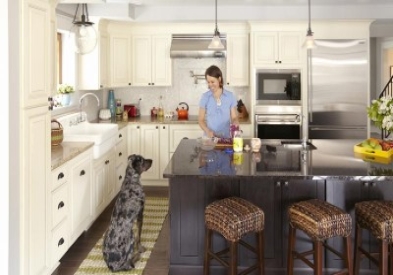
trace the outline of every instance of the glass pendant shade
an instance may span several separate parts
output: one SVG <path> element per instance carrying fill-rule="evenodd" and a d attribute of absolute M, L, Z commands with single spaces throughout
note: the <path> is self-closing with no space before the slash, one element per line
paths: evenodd
<path fill-rule="evenodd" d="M 220 34 L 218 30 L 217 19 L 217 0 L 215 0 L 215 28 L 214 35 L 211 42 L 210 43 L 208 47 L 210 49 L 223 49 L 225 48 L 221 41 L 220 36 Z"/>
<path fill-rule="evenodd" d="M 314 39 L 313 34 L 311 30 L 310 29 L 307 33 L 305 40 L 302 46 L 303 48 L 310 49 L 316 48 L 316 45 Z"/>
<path fill-rule="evenodd" d="M 73 22 L 74 26 L 73 27 L 73 31 L 75 34 L 75 51 L 80 54 L 85 54 L 89 53 L 93 51 L 97 44 L 97 32 L 94 27 L 92 22 L 89 22 L 88 13 L 86 4 L 82 4 L 82 13 L 80 21 L 76 21 L 76 18 L 80 4 L 78 4 L 75 14 Z"/>

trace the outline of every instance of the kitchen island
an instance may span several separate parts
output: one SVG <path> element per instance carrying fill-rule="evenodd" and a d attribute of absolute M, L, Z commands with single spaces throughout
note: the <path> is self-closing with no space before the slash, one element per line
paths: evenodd
<path fill-rule="evenodd" d="M 354 154 L 353 147 L 361 140 L 311 140 L 316 149 L 303 150 L 299 147 L 286 147 L 276 140 L 264 141 L 259 153 L 245 152 L 239 154 L 227 153 L 223 148 L 206 152 L 201 150 L 196 140 L 184 139 L 179 145 L 164 172 L 164 177 L 169 179 L 170 197 L 170 274 L 202 274 L 204 245 L 204 208 L 213 201 L 231 196 L 238 196 L 246 199 L 262 208 L 265 213 L 265 263 L 267 274 L 286 274 L 286 270 L 288 223 L 286 210 L 289 205 L 297 201 L 313 198 L 325 200 L 349 212 L 354 220 L 354 204 L 360 201 L 374 199 L 393 200 L 393 166 L 385 159 L 366 158 Z M 324 268 L 331 270 L 342 268 L 342 261 L 336 258 L 334 254 L 326 253 Z M 241 268 L 248 266 L 255 260 L 251 254 L 241 248 L 239 262 Z M 362 274 L 377 274 L 375 266 L 364 259 L 362 263 Z M 307 238 L 302 238 L 299 233 L 297 245 L 305 249 L 311 248 L 311 244 Z M 299 262 L 295 262 L 298 274 L 308 274 L 308 268 Z M 224 269 L 219 264 L 212 266 L 212 274 L 226 274 Z M 342 248 L 341 238 L 328 240 L 337 250 Z M 220 249 L 224 244 L 223 239 L 216 236 L 213 242 L 216 249 Z M 377 249 L 375 240 L 368 236 L 370 248 Z M 245 144 L 249 144 L 249 140 L 245 140 Z"/>

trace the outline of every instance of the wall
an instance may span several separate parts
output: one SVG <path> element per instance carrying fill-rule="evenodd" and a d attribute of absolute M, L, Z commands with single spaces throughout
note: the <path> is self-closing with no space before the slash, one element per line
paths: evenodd
<path fill-rule="evenodd" d="M 180 102 L 186 102 L 189 106 L 189 115 L 197 115 L 199 108 L 199 100 L 202 94 L 208 90 L 206 81 L 203 78 L 196 83 L 194 79 L 190 74 L 191 70 L 195 74 L 204 75 L 206 68 L 213 64 L 218 66 L 223 72 L 225 84 L 226 66 L 225 59 L 215 58 L 203 58 L 201 59 L 173 59 L 172 86 L 168 87 L 136 87 L 118 88 L 114 89 L 116 99 L 121 97 L 122 104 L 135 103 L 141 98 L 141 115 L 150 115 L 150 111 L 152 107 L 158 107 L 159 101 L 159 97 L 163 95 L 163 105 L 165 112 L 174 111 L 178 106 Z M 249 110 L 249 87 L 233 87 L 224 85 L 224 88 L 234 93 L 238 99 L 242 98 Z M 106 101 L 104 101 L 104 106 L 106 106 Z M 106 100 L 107 95 L 104 96 Z"/>

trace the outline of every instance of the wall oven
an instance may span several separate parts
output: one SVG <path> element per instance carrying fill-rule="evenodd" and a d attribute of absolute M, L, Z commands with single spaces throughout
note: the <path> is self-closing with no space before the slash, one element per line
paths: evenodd
<path fill-rule="evenodd" d="M 301 139 L 301 119 L 302 115 L 301 110 L 301 106 L 292 105 L 286 106 L 280 106 L 278 105 L 270 106 L 255 106 L 255 137 L 265 140 L 270 139 Z"/>

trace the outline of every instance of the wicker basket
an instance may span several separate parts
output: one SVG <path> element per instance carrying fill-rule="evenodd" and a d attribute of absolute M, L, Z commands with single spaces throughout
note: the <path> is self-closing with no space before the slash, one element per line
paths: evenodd
<path fill-rule="evenodd" d="M 56 120 L 52 120 L 51 123 L 51 144 L 52 146 L 56 146 L 62 143 L 63 139 L 63 128 L 61 124 Z M 52 129 L 52 124 L 58 124 L 53 128 Z"/>

